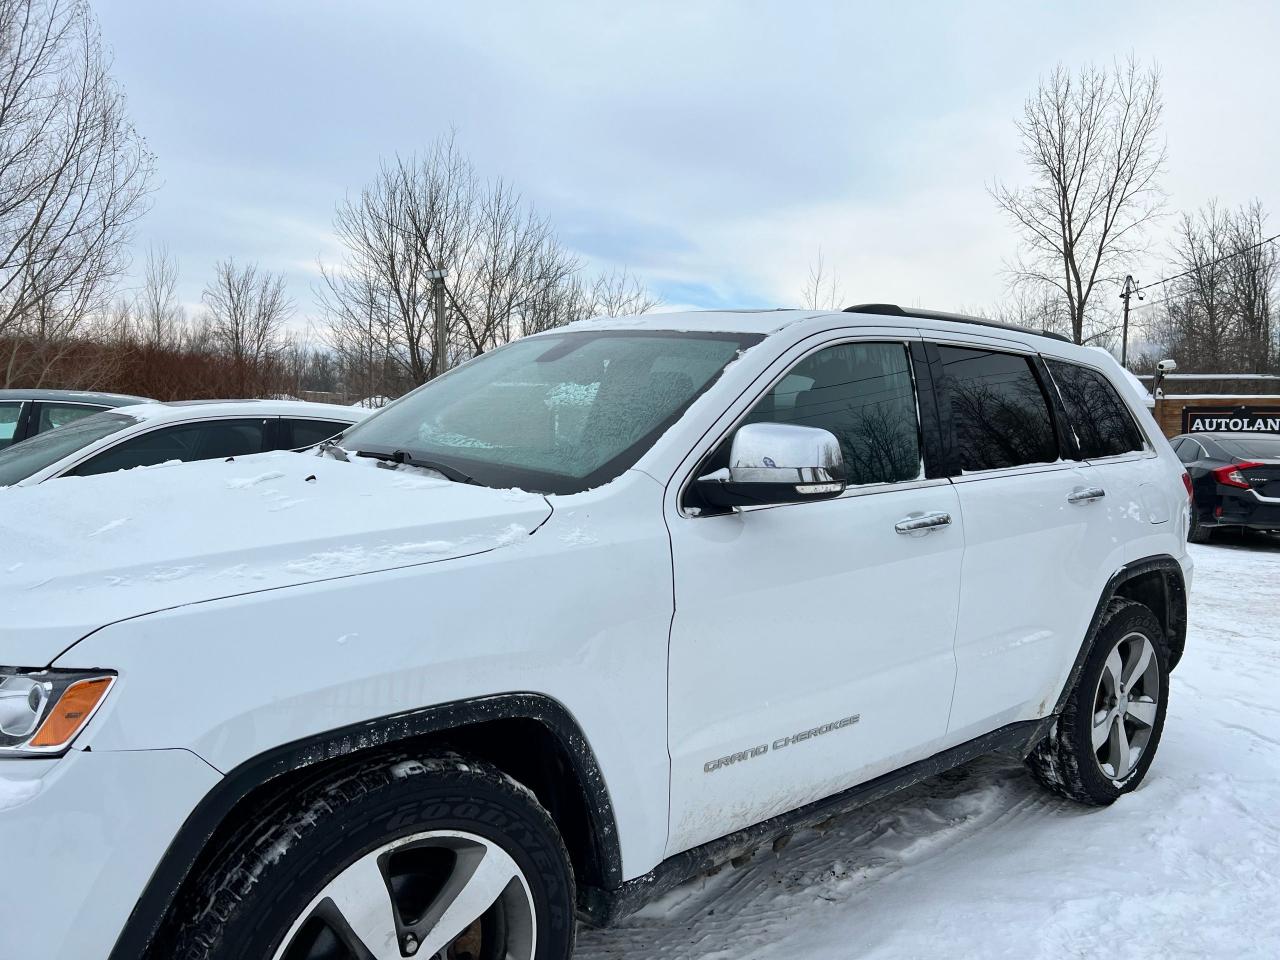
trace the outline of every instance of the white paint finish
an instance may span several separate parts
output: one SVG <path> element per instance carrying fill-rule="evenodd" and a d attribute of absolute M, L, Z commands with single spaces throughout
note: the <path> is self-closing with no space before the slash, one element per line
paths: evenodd
<path fill-rule="evenodd" d="M 1064 663 L 1069 665 L 1080 646 L 1101 590 L 1116 567 L 1107 565 L 1113 550 L 1111 514 L 1138 507 L 1118 503 L 1110 491 L 1099 501 L 1069 503 L 1069 495 L 1098 486 L 1088 467 L 1064 464 L 974 474 L 955 480 L 965 529 L 963 584 L 955 649 L 958 672 L 949 739 L 959 742 L 1014 720 L 1042 715 L 1053 707 L 1058 691 L 1049 689 Z"/>
<path fill-rule="evenodd" d="M 906 516 L 932 512 L 959 513 L 955 490 L 946 482 L 716 517 L 669 516 L 676 573 L 676 611 L 671 640 L 670 734 L 672 761 L 672 826 L 668 855 L 825 796 L 933 751 L 944 736 L 955 673 L 952 643 L 959 590 L 963 536 L 958 523 L 925 534 L 901 535 L 893 527 Z M 858 723 L 775 750 L 773 741 L 857 714 Z M 705 763 L 766 744 L 771 748 L 761 755 L 706 773 Z"/>
<path fill-rule="evenodd" d="M 281 452 L 229 461 L 203 461 L 162 470 L 110 474 L 0 493 L 0 663 L 40 667 L 96 627 L 163 608 L 379 570 L 434 562 L 494 549 L 536 528 L 551 512 L 543 497 L 465 485 L 307 454 Z"/>
<path fill-rule="evenodd" d="M 107 663 L 121 673 L 117 688 L 79 741 L 99 749 L 190 748 L 224 772 L 271 747 L 339 727 L 443 702 L 507 692 L 536 692 L 560 701 L 588 734 L 614 805 L 627 874 L 642 874 L 661 859 L 667 831 L 668 769 L 665 714 L 668 632 L 672 608 L 670 552 L 661 516 L 662 489 L 652 478 L 634 471 L 605 487 L 576 496 L 554 498 L 555 514 L 537 532 L 488 553 L 185 606 L 108 627 L 90 636 L 58 660 L 59 666 Z M 443 491 L 454 509 L 476 496 L 502 502 L 503 493 L 453 484 Z M 197 663 L 200 677 L 175 693 L 174 682 L 188 679 Z"/>
<path fill-rule="evenodd" d="M 40 790 L 31 801 L 0 812 L 0 851 L 12 881 L 5 884 L 4 920 L 0 924 L 0 957 L 48 960 L 81 960 L 106 956 L 175 832 L 203 795 L 219 780 L 216 772 L 191 753 L 177 750 L 113 753 L 95 750 L 92 754 L 74 751 L 57 761 L 9 761 L 3 764 L 3 776 L 10 777 L 9 767 L 21 767 L 25 773 L 39 769 Z"/>

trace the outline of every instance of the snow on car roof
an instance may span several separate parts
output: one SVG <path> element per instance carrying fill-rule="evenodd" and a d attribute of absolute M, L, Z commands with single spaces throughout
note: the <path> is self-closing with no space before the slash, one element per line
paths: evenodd
<path fill-rule="evenodd" d="M 769 309 L 745 309 L 740 310 L 696 311 L 645 314 L 619 317 L 603 317 L 575 322 L 547 332 L 632 329 L 643 330 L 667 330 L 680 332 L 731 333 L 746 333 L 769 334 L 802 320 L 823 316 L 832 312 L 823 310 Z"/>
<path fill-rule="evenodd" d="M 162 420 L 202 419 L 220 416 L 289 416 L 313 419 L 326 419 L 354 423 L 368 415 L 373 411 L 340 405 L 305 401 L 273 400 L 195 400 L 197 401 L 153 402 L 134 405 L 127 408 L 128 415 L 149 421 Z"/>

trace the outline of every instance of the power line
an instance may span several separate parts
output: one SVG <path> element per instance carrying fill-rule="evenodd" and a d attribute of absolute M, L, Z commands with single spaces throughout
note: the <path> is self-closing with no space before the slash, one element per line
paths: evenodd
<path fill-rule="evenodd" d="M 1180 279 L 1198 271 L 1244 254 L 1280 239 L 1279 233 L 1249 246 L 1232 252 L 1207 263 L 1199 265 L 1174 276 L 1165 278 L 1136 288 L 1131 292 L 1138 293 Z"/>

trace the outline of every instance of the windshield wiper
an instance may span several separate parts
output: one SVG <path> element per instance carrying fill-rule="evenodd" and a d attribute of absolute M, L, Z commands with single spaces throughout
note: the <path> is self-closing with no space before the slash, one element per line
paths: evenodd
<path fill-rule="evenodd" d="M 337 441 L 342 438 L 340 434 L 338 437 L 324 440 L 317 445 L 317 452 L 322 453 L 328 453 L 336 459 L 343 462 L 349 461 L 346 451 L 338 445 Z"/>
<path fill-rule="evenodd" d="M 382 463 L 398 466 L 403 465 L 413 466 L 434 471 L 454 482 L 469 484 L 477 484 L 474 478 L 447 464 L 435 460 L 414 456 L 403 450 L 396 450 L 389 452 L 370 450 L 356 450 L 356 456 L 374 459 Z"/>

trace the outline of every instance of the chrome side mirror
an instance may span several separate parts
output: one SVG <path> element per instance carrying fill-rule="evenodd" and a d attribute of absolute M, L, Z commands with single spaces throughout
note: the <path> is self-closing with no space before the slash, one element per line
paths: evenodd
<path fill-rule="evenodd" d="M 839 496 L 846 487 L 844 466 L 839 442 L 833 434 L 823 429 L 782 423 L 753 423 L 740 427 L 731 442 L 730 466 L 697 479 L 698 491 L 708 503 L 725 508 L 753 505 L 773 505 L 829 499 Z"/>

